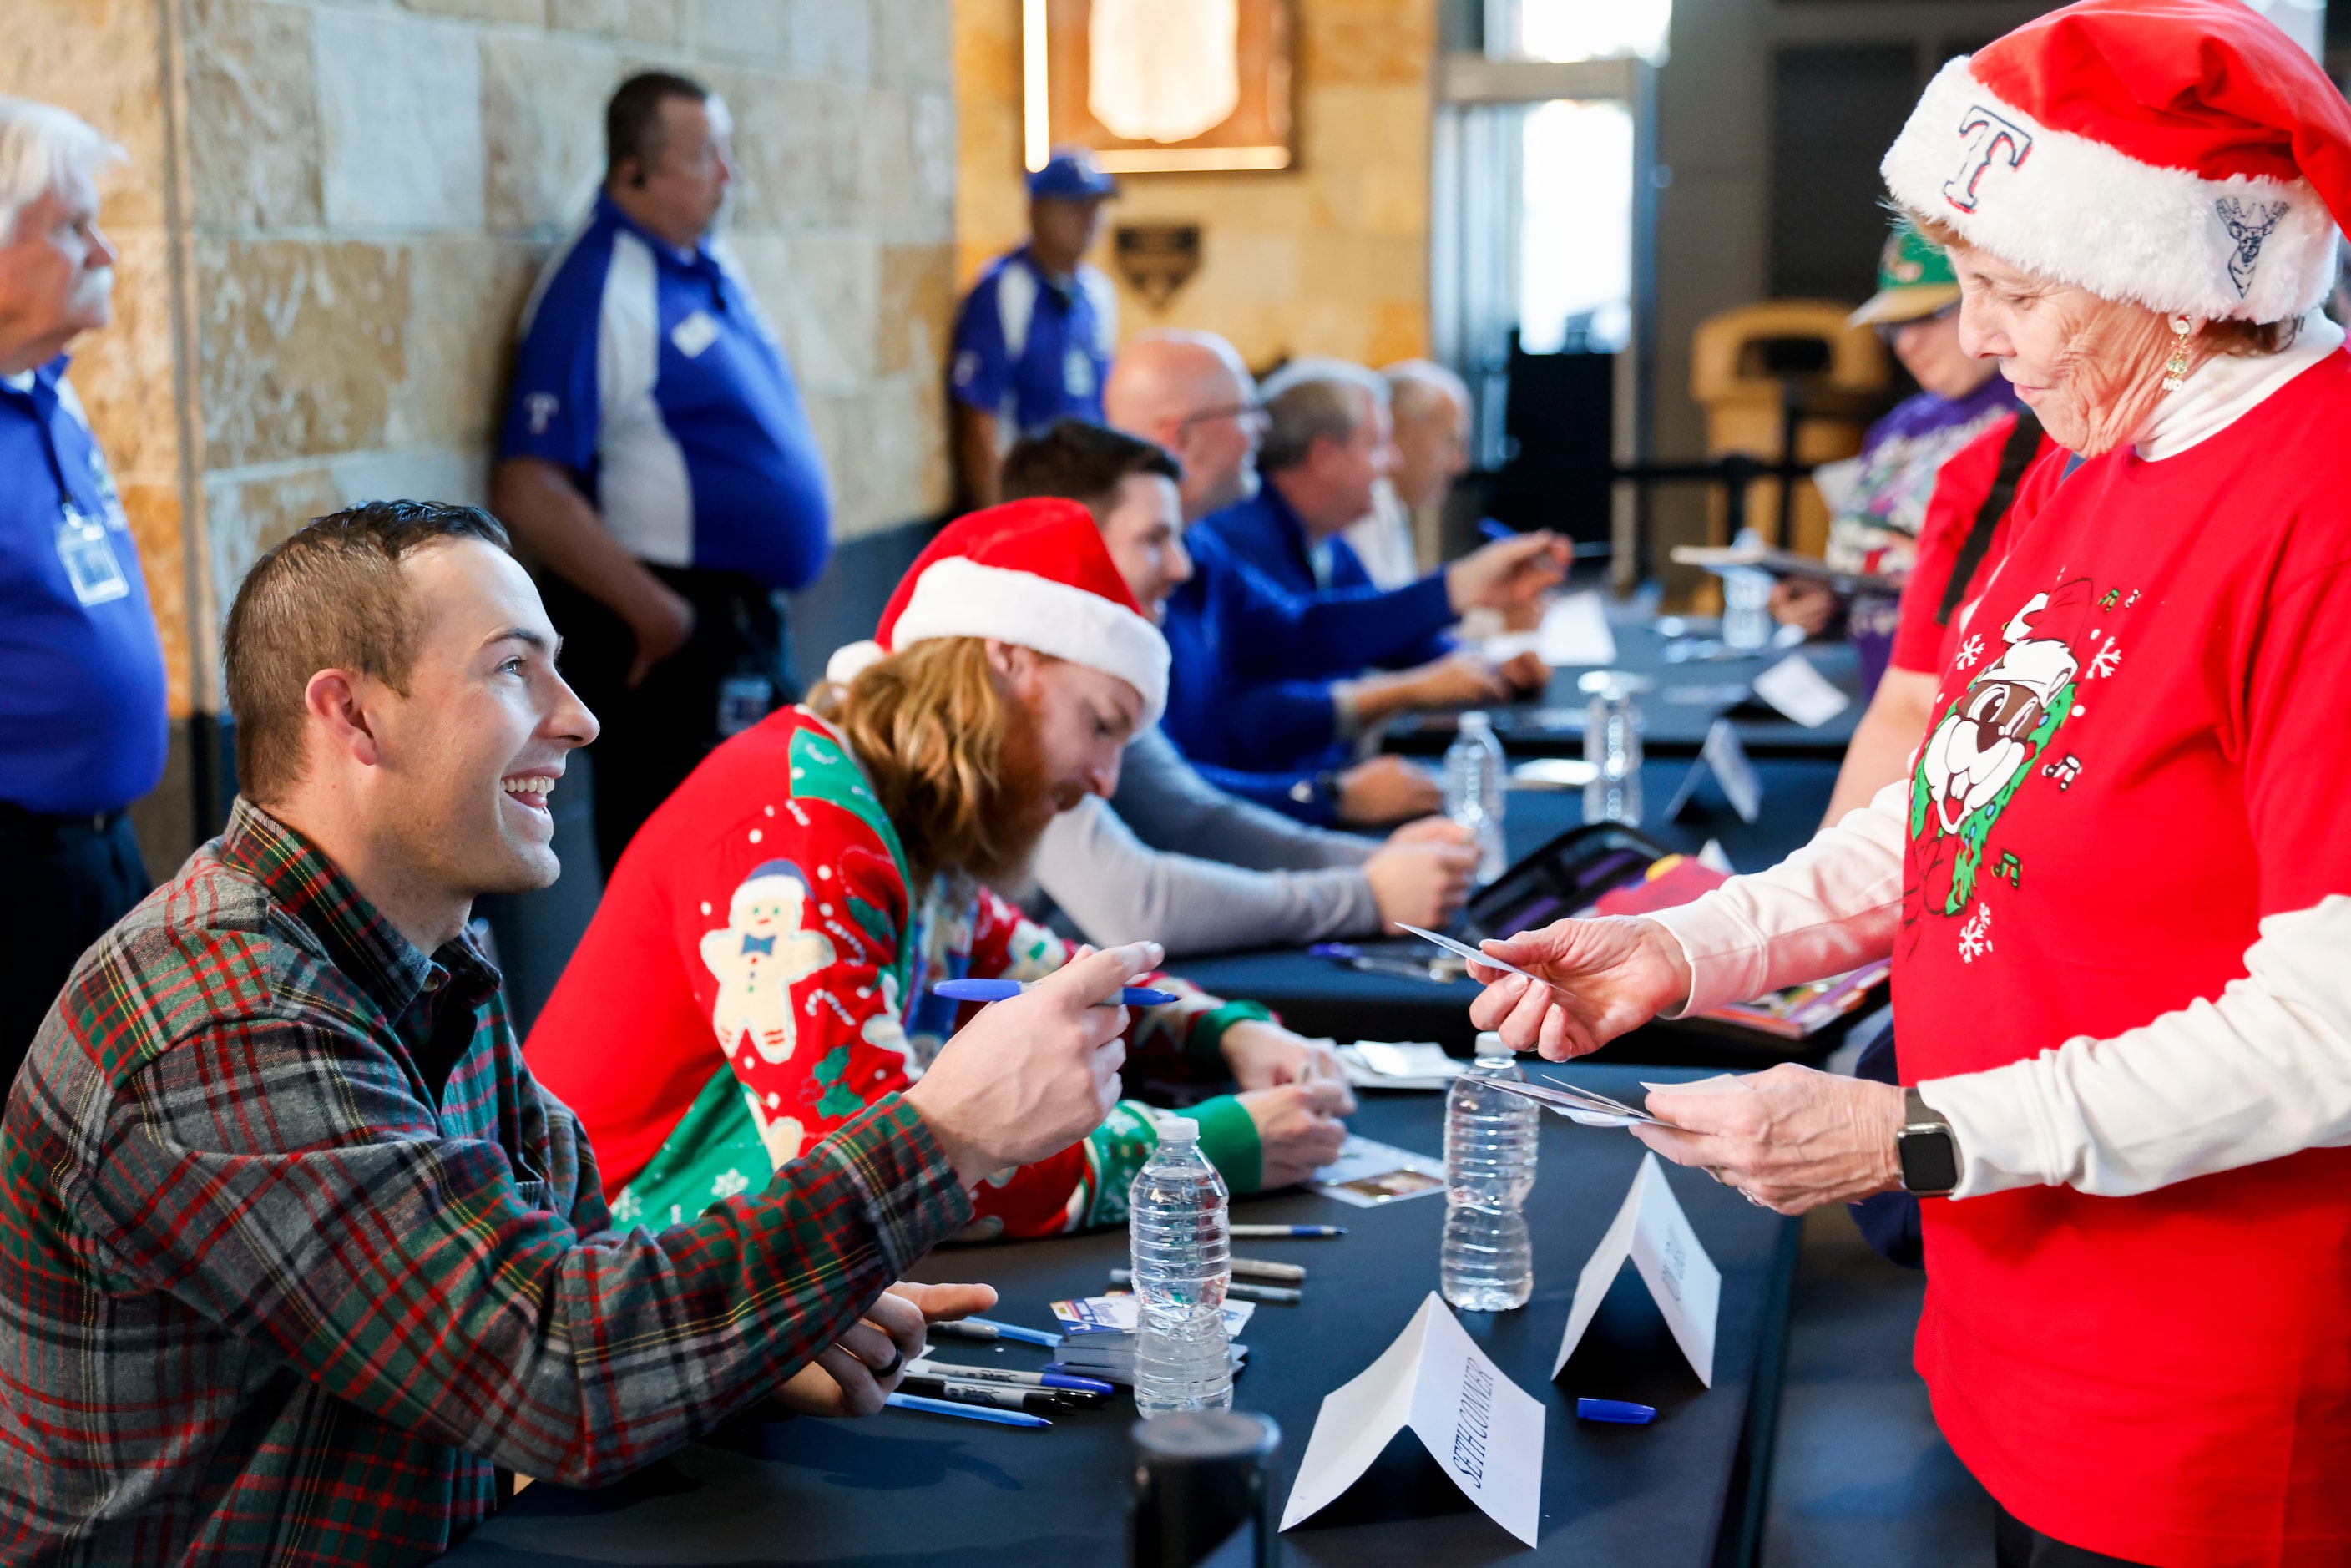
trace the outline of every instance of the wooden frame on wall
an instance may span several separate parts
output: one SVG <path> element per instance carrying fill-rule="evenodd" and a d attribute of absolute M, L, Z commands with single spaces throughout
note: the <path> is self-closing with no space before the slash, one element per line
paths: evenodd
<path fill-rule="evenodd" d="M 1268 171 L 1290 168 L 1295 157 L 1292 104 L 1294 29 L 1287 0 L 1023 0 L 1024 162 L 1031 172 L 1043 166 L 1053 146 L 1074 143 L 1092 150 L 1104 170 L 1115 173 Z"/>

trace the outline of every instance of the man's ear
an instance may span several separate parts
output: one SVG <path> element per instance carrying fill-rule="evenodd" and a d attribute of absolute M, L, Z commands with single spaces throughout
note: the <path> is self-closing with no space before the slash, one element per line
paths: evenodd
<path fill-rule="evenodd" d="M 1016 682 L 1032 671 L 1038 662 L 1034 651 L 1019 644 L 992 638 L 983 640 L 991 672 L 1002 682 Z"/>
<path fill-rule="evenodd" d="M 339 668 L 317 671 L 305 687 L 305 705 L 308 730 L 334 752 L 339 752 L 361 766 L 378 766 L 381 759 L 381 748 L 368 702 L 381 694 L 382 686 L 367 677 Z"/>

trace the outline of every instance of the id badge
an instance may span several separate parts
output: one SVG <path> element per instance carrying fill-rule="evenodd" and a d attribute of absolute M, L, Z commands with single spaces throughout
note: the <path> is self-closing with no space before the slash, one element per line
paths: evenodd
<path fill-rule="evenodd" d="M 57 534 L 57 553 L 80 603 L 88 608 L 127 597 L 131 589 L 128 580 L 113 551 L 104 524 L 69 503 L 63 509 Z"/>
<path fill-rule="evenodd" d="M 721 737 L 729 737 L 753 727 L 768 715 L 775 691 L 766 675 L 756 674 L 738 674 L 723 677 L 718 687 L 716 727 Z"/>

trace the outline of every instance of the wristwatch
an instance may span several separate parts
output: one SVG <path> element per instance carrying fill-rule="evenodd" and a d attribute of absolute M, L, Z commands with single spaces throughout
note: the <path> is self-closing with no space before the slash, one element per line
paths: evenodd
<path fill-rule="evenodd" d="M 1927 1104 L 1916 1087 L 1905 1089 L 1905 1118 L 1896 1136 L 1903 1188 L 1917 1197 L 1947 1197 L 1959 1184 L 1960 1170 L 1959 1150 L 1949 1119 Z"/>

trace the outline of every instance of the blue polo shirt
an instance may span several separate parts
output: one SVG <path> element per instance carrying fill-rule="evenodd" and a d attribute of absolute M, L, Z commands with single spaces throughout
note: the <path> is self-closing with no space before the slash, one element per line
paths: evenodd
<path fill-rule="evenodd" d="M 1368 570 L 1345 538 L 1335 535 L 1317 543 L 1309 540 L 1304 524 L 1270 480 L 1254 495 L 1201 518 L 1195 530 L 1210 534 L 1237 559 L 1287 592 L 1303 596 L 1323 591 L 1352 591 L 1376 588 Z M 1291 675 L 1352 676 L 1370 664 L 1403 669 L 1443 656 L 1455 647 L 1451 637 L 1441 629 L 1429 630 L 1376 659 L 1345 663 L 1352 650 L 1333 649 L 1325 656 L 1281 673 Z M 1432 572 L 1419 580 L 1421 587 L 1443 574 Z"/>
<path fill-rule="evenodd" d="M 964 301 L 954 331 L 951 387 L 958 402 L 998 419 L 1008 438 L 1034 434 L 1065 415 L 1103 423 L 1102 393 L 1116 343 L 1115 289 L 1100 269 L 1081 264 L 1072 280 L 1056 283 L 1035 264 L 1025 246 L 990 263 Z"/>
<path fill-rule="evenodd" d="M 161 779 L 166 747 L 166 677 L 160 643 L 136 549 L 112 479 L 66 374 L 62 355 L 32 373 L 0 380 L 0 800 L 37 812 L 75 816 L 116 810 L 152 789 Z"/>
<path fill-rule="evenodd" d="M 774 588 L 798 590 L 816 579 L 829 558 L 831 498 L 820 452 L 778 339 L 717 239 L 684 252 L 642 229 L 601 192 L 587 224 L 548 263 L 527 307 L 501 455 L 536 457 L 566 468 L 594 502 L 616 541 L 648 563 L 741 572 Z"/>

